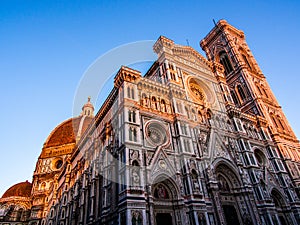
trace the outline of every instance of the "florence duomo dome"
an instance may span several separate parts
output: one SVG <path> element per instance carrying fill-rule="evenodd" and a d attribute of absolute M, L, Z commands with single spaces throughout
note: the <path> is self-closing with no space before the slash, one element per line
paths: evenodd
<path fill-rule="evenodd" d="M 34 171 L 32 184 L 27 181 L 16 184 L 11 187 L 5 192 L 0 200 L 0 221 L 25 221 L 29 219 L 29 217 L 42 216 L 44 211 L 47 211 L 47 200 L 53 197 L 53 192 L 55 189 L 56 180 L 55 180 L 75 148 L 78 141 L 94 118 L 94 107 L 90 101 L 90 96 L 87 102 L 82 108 L 82 112 L 79 116 L 69 119 L 61 123 L 50 133 L 43 146 L 42 151 L 37 161 L 35 171 Z"/>

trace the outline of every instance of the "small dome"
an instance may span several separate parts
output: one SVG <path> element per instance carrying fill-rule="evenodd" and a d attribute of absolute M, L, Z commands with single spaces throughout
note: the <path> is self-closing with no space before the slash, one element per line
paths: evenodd
<path fill-rule="evenodd" d="M 82 135 L 89 125 L 93 119 L 94 118 L 84 116 L 80 116 L 75 118 L 69 119 L 63 122 L 54 129 L 48 137 L 44 145 L 44 148 L 60 146 L 67 144 L 76 143 L 76 139 Z"/>
<path fill-rule="evenodd" d="M 16 184 L 11 187 L 3 194 L 2 198 L 15 197 L 30 197 L 31 193 L 32 185 L 30 182 L 26 181 L 24 182 L 23 182 Z"/>

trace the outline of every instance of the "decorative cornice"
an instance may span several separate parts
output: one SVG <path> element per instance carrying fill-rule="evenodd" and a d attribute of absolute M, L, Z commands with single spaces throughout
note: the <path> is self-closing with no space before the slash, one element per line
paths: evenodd
<path fill-rule="evenodd" d="M 125 81 L 134 83 L 132 82 L 134 82 L 141 78 L 141 72 L 125 66 L 122 66 L 118 72 L 114 79 L 114 86 L 117 88 L 119 88 L 122 84 Z"/>

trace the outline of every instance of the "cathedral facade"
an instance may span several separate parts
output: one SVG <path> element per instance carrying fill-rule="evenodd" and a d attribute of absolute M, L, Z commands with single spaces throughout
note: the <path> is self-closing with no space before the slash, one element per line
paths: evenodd
<path fill-rule="evenodd" d="M 0 224 L 61 225 L 94 224 L 113 225 L 226 225 L 240 224 L 251 225 L 300 225 L 300 195 L 299 191 L 300 179 L 300 145 L 246 42 L 244 33 L 229 24 L 224 20 L 220 20 L 200 44 L 206 54 L 206 58 L 191 47 L 178 45 L 168 38 L 161 36 L 152 47 L 158 57 L 149 70 L 143 75 L 137 70 L 122 66 L 114 78 L 114 87 L 98 112 L 94 116 L 94 108 L 89 99 L 82 109 L 81 115 L 63 122 L 52 131 L 45 143 L 38 159 L 31 183 L 25 182 L 13 186 L 0 198 Z"/>

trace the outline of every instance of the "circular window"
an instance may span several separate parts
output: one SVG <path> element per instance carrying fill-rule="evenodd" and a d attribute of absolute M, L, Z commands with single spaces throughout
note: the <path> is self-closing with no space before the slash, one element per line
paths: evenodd
<path fill-rule="evenodd" d="M 60 169 L 62 167 L 63 161 L 60 159 L 56 161 L 54 165 L 55 169 Z"/>
<path fill-rule="evenodd" d="M 199 85 L 195 83 L 191 83 L 189 87 L 191 91 L 192 95 L 193 93 L 194 98 L 200 101 L 204 101 L 205 99 L 205 95 L 203 91 Z"/>
<path fill-rule="evenodd" d="M 255 157 L 257 161 L 260 166 L 266 166 L 266 159 L 264 153 L 263 153 L 259 150 L 256 149 L 254 152 Z"/>
<path fill-rule="evenodd" d="M 212 104 L 215 102 L 213 93 L 212 93 L 210 89 L 205 83 L 205 82 L 193 76 L 188 76 L 186 79 L 186 84 L 188 88 L 189 95 L 196 101 L 201 104 L 207 103 Z"/>
<path fill-rule="evenodd" d="M 152 145 L 156 146 L 163 145 L 167 143 L 169 139 L 168 138 L 168 132 L 164 126 L 158 122 L 151 122 L 146 126 L 146 130 L 145 134 L 147 139 Z"/>

